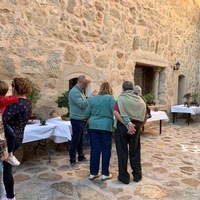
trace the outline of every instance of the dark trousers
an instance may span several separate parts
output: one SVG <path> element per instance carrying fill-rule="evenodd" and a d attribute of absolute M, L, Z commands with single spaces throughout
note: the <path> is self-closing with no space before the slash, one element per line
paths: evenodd
<path fill-rule="evenodd" d="M 5 135 L 7 142 L 8 153 L 10 153 L 14 151 L 15 147 L 15 140 L 16 136 L 15 138 L 15 133 L 11 127 L 7 124 L 5 124 L 4 127 Z"/>
<path fill-rule="evenodd" d="M 6 192 L 7 198 L 14 198 L 14 180 L 12 172 L 12 165 L 5 161 L 3 161 L 3 180 Z M 15 141 L 15 150 L 19 148 L 19 147 L 22 143 L 22 141 L 17 139 Z"/>
<path fill-rule="evenodd" d="M 91 129 L 90 130 L 89 132 L 90 136 L 91 149 L 90 156 L 90 174 L 95 175 L 97 175 L 99 171 L 100 161 L 100 156 L 102 156 L 102 175 L 104 175 L 108 176 L 109 174 L 109 167 L 111 155 L 112 143 L 112 132 L 108 131 Z"/>
<path fill-rule="evenodd" d="M 132 175 L 136 178 L 140 177 L 142 176 L 141 167 L 141 156 L 140 149 L 141 151 L 140 138 L 140 128 L 141 124 L 138 122 L 134 122 L 136 130 L 135 134 L 131 135 L 127 133 L 127 129 L 123 124 L 118 121 L 117 122 L 117 128 L 115 136 L 116 147 L 118 159 L 118 166 L 119 174 L 118 179 L 123 182 L 123 183 L 128 184 L 130 180 L 130 176 L 127 170 L 128 157 L 129 157 L 130 163 L 132 170 Z"/>
<path fill-rule="evenodd" d="M 83 146 L 82 142 L 83 138 L 83 127 L 85 126 L 86 122 L 81 120 L 70 119 L 72 127 L 72 139 L 70 143 L 69 155 L 70 157 L 70 163 L 72 163 L 76 162 L 76 151 L 78 154 L 78 161 L 80 161 L 84 159 Z"/>

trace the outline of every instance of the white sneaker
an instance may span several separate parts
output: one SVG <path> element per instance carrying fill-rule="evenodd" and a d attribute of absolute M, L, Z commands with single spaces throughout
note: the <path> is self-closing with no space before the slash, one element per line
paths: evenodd
<path fill-rule="evenodd" d="M 100 175 L 99 174 L 95 175 L 90 174 L 89 176 L 89 180 L 93 180 L 99 177 Z"/>
<path fill-rule="evenodd" d="M 16 166 L 20 165 L 20 163 L 16 158 L 15 156 L 11 156 L 7 158 L 9 159 L 5 160 L 10 164 L 14 166 Z"/>
<path fill-rule="evenodd" d="M 102 179 L 101 177 L 102 181 L 105 181 L 112 178 L 112 174 L 107 175 L 109 176 L 103 175 L 102 174 Z"/>

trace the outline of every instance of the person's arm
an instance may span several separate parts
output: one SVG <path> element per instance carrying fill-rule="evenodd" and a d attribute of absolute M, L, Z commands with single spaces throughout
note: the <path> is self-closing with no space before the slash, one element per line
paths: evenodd
<path fill-rule="evenodd" d="M 135 126 L 130 120 L 128 117 L 123 117 L 120 115 L 119 108 L 117 102 L 115 103 L 117 104 L 115 104 L 113 113 L 117 120 L 119 121 L 127 127 L 129 135 L 130 134 L 134 134 L 136 130 L 135 131 Z"/>
<path fill-rule="evenodd" d="M 91 116 L 91 105 L 90 100 L 88 104 L 88 105 L 85 111 L 85 117 L 88 118 Z"/>
<path fill-rule="evenodd" d="M 17 102 L 18 101 L 18 97 L 14 96 L 2 96 L 1 95 L 0 106 L 1 109 L 9 105 Z"/>
<path fill-rule="evenodd" d="M 116 102 L 114 106 L 114 110 L 113 113 L 117 120 L 121 122 L 122 124 L 127 125 L 130 121 L 131 120 L 127 117 L 129 116 L 123 116 L 123 118 L 120 114 L 119 108 L 117 102 Z"/>
<path fill-rule="evenodd" d="M 18 107 L 17 106 L 9 105 L 6 107 L 6 109 L 3 114 L 2 117 L 4 123 L 8 123 L 6 122 L 13 118 L 13 116 L 15 116 L 18 112 Z"/>

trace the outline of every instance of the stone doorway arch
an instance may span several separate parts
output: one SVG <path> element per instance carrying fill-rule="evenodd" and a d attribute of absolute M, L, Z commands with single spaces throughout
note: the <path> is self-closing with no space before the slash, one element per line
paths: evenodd
<path fill-rule="evenodd" d="M 92 93 L 91 92 L 95 90 L 99 87 L 98 82 L 98 72 L 96 69 L 92 68 L 90 68 L 82 66 L 74 66 L 68 65 L 64 67 L 66 68 L 65 69 L 60 80 L 59 87 L 60 85 L 59 89 L 58 94 L 62 93 L 62 92 L 67 90 L 67 91 L 71 89 L 76 83 L 77 79 L 79 75 L 86 75 L 91 81 L 87 88 L 85 92 L 87 97 L 88 96 Z"/>

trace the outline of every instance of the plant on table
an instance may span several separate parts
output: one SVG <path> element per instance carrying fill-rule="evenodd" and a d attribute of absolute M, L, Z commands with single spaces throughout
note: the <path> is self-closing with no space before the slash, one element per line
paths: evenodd
<path fill-rule="evenodd" d="M 155 97 L 153 93 L 148 93 L 144 95 L 144 99 L 146 100 L 147 105 L 155 105 L 155 100 L 154 102 L 155 98 Z"/>
<path fill-rule="evenodd" d="M 186 102 L 184 102 L 184 106 L 190 107 L 190 103 L 191 93 L 187 93 L 182 97 L 186 99 Z"/>
<path fill-rule="evenodd" d="M 68 111 L 67 112 L 65 115 L 61 116 L 63 120 L 64 119 L 69 120 L 69 101 L 68 99 L 69 91 L 66 91 L 64 92 L 59 96 L 58 97 L 56 101 L 55 101 L 57 104 L 59 108 L 64 108 L 62 107 L 67 108 Z"/>
<path fill-rule="evenodd" d="M 198 93 L 195 93 L 191 95 L 192 99 L 191 104 L 194 106 L 198 106 L 199 105 L 197 100 L 198 98 Z"/>

